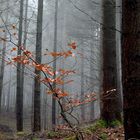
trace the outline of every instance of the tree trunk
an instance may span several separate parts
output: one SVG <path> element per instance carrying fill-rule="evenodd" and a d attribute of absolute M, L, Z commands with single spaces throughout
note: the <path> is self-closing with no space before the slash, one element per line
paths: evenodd
<path fill-rule="evenodd" d="M 123 87 L 124 105 L 123 104 L 124 111 L 124 120 L 125 136 L 125 140 L 132 139 L 130 138 L 136 139 L 140 139 L 140 1 L 138 0 L 123 0 L 123 10 L 122 14 L 123 18 L 122 25 L 123 34 L 122 49 L 122 58 L 123 78 Z"/>
<path fill-rule="evenodd" d="M 28 6 L 28 0 L 25 0 L 25 7 L 24 20 L 24 29 L 23 42 L 24 49 L 26 49 L 27 34 L 27 20 Z M 26 95 L 24 93 L 24 78 L 25 66 L 23 63 L 21 66 L 21 92 L 23 96 L 23 102 L 25 98 L 25 102 L 26 101 L 25 97 Z M 24 110 L 23 108 L 23 112 L 25 111 L 26 113 L 26 109 Z M 24 118 L 24 114 L 23 113 L 23 118 Z M 23 105 L 24 107 L 24 102 Z M 24 121 L 24 119 L 22 120 Z"/>
<path fill-rule="evenodd" d="M 123 102 L 122 87 L 122 71 L 121 56 L 121 41 L 122 41 L 121 39 L 122 35 L 121 37 L 121 32 L 116 31 L 116 47 L 117 45 L 116 50 L 117 54 L 116 52 L 117 66 L 117 89 L 120 95 L 119 96 L 120 100 L 119 98 L 120 104 L 120 109 L 122 113 L 123 111 Z M 121 0 L 117 0 L 119 1 L 116 1 L 116 29 L 121 31 L 122 25 L 122 13 L 120 12 L 122 8 L 122 4 Z"/>
<path fill-rule="evenodd" d="M 3 44 L 3 48 L 1 49 L 2 53 L 1 55 L 2 55 L 1 61 L 0 74 L 0 111 L 1 113 L 1 108 L 2 104 L 1 106 L 2 99 L 3 85 L 4 73 L 5 65 L 5 61 L 6 47 L 6 43 L 8 42 L 4 41 Z M 5 21 L 5 26 L 7 24 L 8 16 L 8 12 L 6 12 Z M 4 37 L 6 40 L 7 36 L 7 32 L 5 27 Z M 9 7 L 9 0 L 6 0 L 6 6 Z"/>
<path fill-rule="evenodd" d="M 95 62 L 94 57 L 95 53 L 93 53 L 94 51 L 94 47 L 93 42 L 90 42 L 90 52 L 91 50 L 90 55 L 90 93 L 93 93 L 94 91 L 94 80 L 93 82 L 94 78 L 94 76 L 95 70 L 94 72 L 95 65 L 93 63 L 94 60 Z M 94 105 L 95 107 L 95 102 L 91 102 L 90 105 L 90 121 L 93 121 L 95 118 L 95 109 Z"/>
<path fill-rule="evenodd" d="M 0 74 L 0 112 L 1 110 L 1 103 L 2 97 L 3 85 L 4 71 L 4 66 L 5 68 L 4 64 L 5 66 L 5 60 L 4 62 L 5 58 L 6 44 L 5 40 L 3 43 L 2 54 L 2 60 L 1 58 L 2 62 L 1 60 Z M 4 36 L 5 39 L 7 37 L 7 33 L 5 31 Z"/>
<path fill-rule="evenodd" d="M 7 106 L 6 110 L 8 113 L 11 107 L 10 105 L 10 101 L 11 87 L 11 83 L 12 79 L 11 74 L 12 74 L 11 69 L 12 66 L 10 66 L 10 71 L 9 82 L 8 89 L 7 102 Z"/>
<path fill-rule="evenodd" d="M 119 99 L 120 93 L 117 92 L 119 91 L 115 91 L 107 92 L 107 91 L 118 88 L 117 87 L 117 75 L 116 56 L 116 31 L 114 30 L 112 30 L 116 28 L 116 11 L 115 7 L 116 5 L 115 0 L 112 1 L 112 5 L 110 2 L 110 0 L 103 0 L 103 25 L 104 23 L 103 30 L 103 93 L 102 100 L 103 104 L 101 112 L 102 118 L 108 122 L 108 124 L 114 120 L 119 120 L 121 119 L 120 112 L 120 107 L 119 103 L 120 103 Z M 104 28 L 104 27 L 108 27 L 109 28 Z"/>
<path fill-rule="evenodd" d="M 33 130 L 34 132 L 42 130 L 41 129 L 41 117 L 40 114 L 41 116 L 40 112 L 41 114 L 40 109 L 40 100 L 41 88 L 41 84 L 38 78 L 39 77 L 41 76 L 41 72 L 39 70 L 35 69 L 35 73 L 37 76 L 35 77 L 34 86 L 34 123 Z M 43 0 L 39 0 L 38 3 L 38 9 L 37 24 L 37 28 L 36 43 L 36 59 L 35 59 L 37 63 L 41 64 L 42 47 L 42 30 L 43 14 Z"/>
<path fill-rule="evenodd" d="M 55 10 L 54 25 L 54 45 L 53 52 L 57 52 L 57 19 L 58 5 L 58 0 L 55 0 Z M 56 98 L 55 100 L 54 96 L 52 96 L 52 123 L 53 129 L 56 124 Z M 55 71 L 56 71 L 57 63 L 55 59 L 57 58 L 55 57 L 54 56 L 53 69 Z M 53 85 L 53 89 L 55 89 L 56 88 L 56 84 L 54 83 Z M 55 80 L 56 76 L 55 74 L 53 78 L 54 78 Z"/>
<path fill-rule="evenodd" d="M 17 131 L 22 131 L 23 129 L 23 96 L 22 87 L 23 85 L 21 83 L 22 78 L 21 75 L 21 69 L 22 65 L 19 63 L 17 63 L 17 84 L 16 99 L 16 113 L 17 127 Z M 18 40 L 18 55 L 21 55 L 21 51 L 20 47 L 22 44 L 22 34 L 23 24 L 22 26 L 23 20 L 23 6 L 24 0 L 20 0 L 20 10 L 19 25 Z"/>
<path fill-rule="evenodd" d="M 82 56 L 81 61 L 81 88 L 80 86 L 81 90 L 81 100 L 84 100 L 84 93 L 85 95 L 84 90 L 84 59 Z M 83 105 L 85 104 L 81 105 L 81 121 L 84 122 L 85 120 L 85 105 Z M 82 45 L 81 52 L 83 54 L 84 54 L 84 50 Z"/>

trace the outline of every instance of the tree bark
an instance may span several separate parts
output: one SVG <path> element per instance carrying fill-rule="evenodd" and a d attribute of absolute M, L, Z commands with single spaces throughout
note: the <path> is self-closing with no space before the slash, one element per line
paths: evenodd
<path fill-rule="evenodd" d="M 4 62 L 5 58 L 6 44 L 5 40 L 3 43 L 2 54 L 2 60 L 1 58 L 2 62 L 1 60 L 0 74 L 0 113 L 1 111 L 1 103 L 2 97 L 3 85 L 4 73 L 4 69 L 5 65 L 4 67 L 5 63 L 5 60 Z M 4 36 L 5 39 L 7 37 L 7 33 L 5 31 Z"/>
<path fill-rule="evenodd" d="M 21 69 L 22 65 L 19 63 L 17 63 L 17 84 L 16 99 L 16 115 L 17 125 L 16 123 L 17 127 L 17 131 L 22 131 L 23 129 L 23 96 L 22 87 L 23 85 L 21 83 L 22 78 L 21 75 Z M 21 53 L 21 48 L 20 48 L 22 44 L 22 34 L 23 24 L 22 26 L 23 22 L 23 6 L 24 0 L 20 0 L 20 10 L 19 25 L 18 40 L 18 50 L 17 55 L 19 55 L 20 57 Z"/>
<path fill-rule="evenodd" d="M 41 114 L 40 109 L 40 100 L 41 88 L 41 84 L 38 78 L 39 77 L 41 76 L 41 72 L 39 70 L 35 69 L 35 73 L 37 76 L 35 77 L 34 84 L 34 123 L 33 130 L 34 132 L 42 130 L 41 129 L 41 117 L 40 114 L 41 116 L 40 112 Z M 43 15 L 43 0 L 39 0 L 38 3 L 38 9 L 37 24 L 37 28 L 36 43 L 36 59 L 35 59 L 37 63 L 41 64 L 42 46 L 42 31 Z"/>
<path fill-rule="evenodd" d="M 123 90 L 124 102 L 123 106 L 124 112 L 124 120 L 125 136 L 125 140 L 131 139 L 132 138 L 136 139 L 140 139 L 140 1 L 138 0 L 123 0 L 122 2 L 123 6 L 122 17 L 122 28 L 123 32 L 122 49 L 122 58 L 123 78 Z"/>
<path fill-rule="evenodd" d="M 94 66 L 93 61 L 96 61 L 94 59 L 94 55 L 96 55 L 92 52 L 94 52 L 94 45 L 92 41 L 90 44 L 90 51 L 91 49 L 90 56 L 90 93 L 93 93 L 94 91 L 94 80 L 93 82 L 94 77 L 94 73 L 95 73 L 94 69 L 95 65 Z M 91 102 L 90 105 L 90 121 L 96 120 L 95 119 L 95 102 Z"/>
<path fill-rule="evenodd" d="M 108 124 L 114 120 L 119 120 L 121 119 L 120 112 L 120 107 L 119 103 L 120 103 L 119 99 L 120 93 L 117 92 L 119 91 L 114 91 L 114 90 L 108 93 L 108 91 L 113 89 L 117 89 L 117 75 L 116 56 L 116 31 L 114 30 L 112 30 L 116 28 L 116 7 L 115 9 L 116 4 L 115 0 L 112 1 L 112 4 L 110 4 L 110 0 L 103 0 L 103 25 L 104 23 L 103 30 L 103 90 L 102 103 L 102 107 L 101 114 L 102 118 L 108 122 Z"/>
<path fill-rule="evenodd" d="M 54 25 L 54 45 L 53 52 L 57 52 L 57 21 L 58 7 L 58 0 L 55 0 L 55 10 Z M 56 98 L 55 100 L 54 96 L 52 96 L 52 123 L 53 129 L 56 124 Z M 53 69 L 55 71 L 56 71 L 57 63 L 55 59 L 57 58 L 55 57 L 54 56 Z M 54 90 L 56 88 L 56 84 L 54 82 L 53 87 Z M 54 75 L 53 79 L 57 78 L 56 77 L 56 75 Z"/>
<path fill-rule="evenodd" d="M 84 100 L 84 95 L 85 93 L 84 92 L 84 87 L 85 89 L 84 84 L 85 79 L 83 78 L 85 78 L 84 75 L 84 59 L 82 56 L 81 61 L 81 88 L 80 86 L 81 92 L 81 100 Z M 83 105 L 85 104 L 81 105 L 81 121 L 84 122 L 85 120 L 85 105 Z M 82 45 L 81 52 L 83 54 L 84 54 L 84 50 Z"/>
<path fill-rule="evenodd" d="M 7 106 L 6 110 L 8 113 L 11 107 L 10 105 L 10 101 L 11 97 L 10 99 L 11 95 L 10 97 L 11 89 L 11 83 L 12 79 L 11 74 L 12 74 L 11 69 L 12 66 L 10 66 L 10 73 L 9 80 L 8 91 L 7 102 Z"/>
<path fill-rule="evenodd" d="M 1 113 L 1 108 L 2 104 L 1 106 L 2 101 L 2 97 L 3 87 L 4 71 L 5 67 L 5 57 L 7 44 L 6 43 L 8 42 L 4 41 L 3 42 L 3 48 L 1 49 L 2 53 L 1 55 L 2 55 L 1 61 L 0 74 L 0 111 Z M 8 17 L 8 12 L 6 12 L 5 19 L 5 24 L 6 26 L 7 22 L 9 15 Z M 7 31 L 5 27 L 4 31 L 5 29 L 4 35 L 5 40 L 7 37 Z M 9 0 L 6 0 L 6 7 L 9 7 Z"/>

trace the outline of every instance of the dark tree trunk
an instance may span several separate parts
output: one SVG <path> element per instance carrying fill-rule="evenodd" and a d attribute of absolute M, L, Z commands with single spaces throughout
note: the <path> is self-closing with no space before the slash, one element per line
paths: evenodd
<path fill-rule="evenodd" d="M 103 0 L 103 25 L 104 23 L 103 30 L 103 91 L 102 104 L 102 108 L 101 112 L 102 118 L 108 122 L 108 125 L 111 121 L 116 120 L 117 120 L 121 118 L 120 113 L 120 107 L 119 103 L 120 103 L 119 99 L 120 93 L 119 95 L 118 91 L 112 91 L 108 93 L 107 91 L 118 88 L 117 87 L 117 75 L 116 56 L 116 31 L 114 30 L 112 30 L 116 28 L 116 11 L 115 7 L 116 5 L 115 0 L 111 1 L 114 3 L 112 4 L 110 4 L 110 0 Z"/>
<path fill-rule="evenodd" d="M 124 108 L 124 121 L 125 135 L 125 139 L 127 140 L 132 138 L 136 139 L 140 139 L 140 1 L 138 0 L 123 0 L 123 10 L 122 14 L 123 18 L 122 25 L 123 34 L 122 47 L 122 58 L 123 78 L 123 84 Z"/>
<path fill-rule="evenodd" d="M 28 6 L 28 0 L 26 0 L 25 6 L 26 4 L 25 9 L 25 13 L 24 26 L 24 31 L 23 44 L 24 48 L 26 49 L 27 33 L 27 20 Z M 21 70 L 21 91 L 23 95 L 24 89 L 24 77 L 25 65 L 22 65 Z"/>
<path fill-rule="evenodd" d="M 34 123 L 33 130 L 34 132 L 42 130 L 41 129 L 41 117 L 40 114 L 41 116 L 40 112 L 41 114 L 40 109 L 40 100 L 41 88 L 41 84 L 38 78 L 39 77 L 41 76 L 41 72 L 39 70 L 35 69 L 35 73 L 37 76 L 35 77 L 34 90 Z M 42 30 L 43 14 L 43 0 L 39 0 L 38 3 L 38 9 L 37 24 L 37 28 L 36 43 L 36 59 L 35 59 L 37 63 L 41 64 L 42 47 Z"/>
<path fill-rule="evenodd" d="M 22 131 L 23 129 L 23 96 L 22 87 L 23 85 L 21 83 L 22 78 L 21 77 L 21 72 L 22 74 L 21 70 L 22 66 L 20 63 L 17 63 L 17 84 L 16 99 L 16 113 L 17 127 L 17 131 Z M 18 40 L 18 55 L 21 55 L 21 51 L 20 47 L 22 44 L 22 34 L 23 24 L 22 26 L 23 22 L 23 6 L 24 0 L 20 0 L 20 10 L 19 25 Z"/>

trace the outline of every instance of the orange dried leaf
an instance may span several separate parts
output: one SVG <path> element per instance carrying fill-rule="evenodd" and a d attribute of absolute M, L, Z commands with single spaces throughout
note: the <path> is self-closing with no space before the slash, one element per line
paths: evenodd
<path fill-rule="evenodd" d="M 42 67 L 42 71 L 43 71 L 48 74 L 52 76 L 54 76 L 54 73 L 52 71 L 45 67 Z"/>
<path fill-rule="evenodd" d="M 69 47 L 73 49 L 76 49 L 77 47 L 76 43 L 75 42 L 71 42 L 73 43 L 68 44 Z"/>
<path fill-rule="evenodd" d="M 36 69 L 41 71 L 43 66 L 40 64 L 39 64 L 35 65 L 35 67 Z"/>
<path fill-rule="evenodd" d="M 58 96 L 59 98 L 64 97 L 70 95 L 66 92 L 62 93 L 59 93 Z"/>
<path fill-rule="evenodd" d="M 29 64 L 29 60 L 26 59 L 21 62 L 24 64 Z"/>
<path fill-rule="evenodd" d="M 61 52 L 51 52 L 50 55 L 54 57 L 61 56 Z"/>
<path fill-rule="evenodd" d="M 54 79 L 49 78 L 45 78 L 40 82 L 49 83 L 53 83 L 54 81 Z"/>
<path fill-rule="evenodd" d="M 64 81 L 59 77 L 58 77 L 53 81 L 57 84 L 62 85 L 64 84 Z"/>
<path fill-rule="evenodd" d="M 70 80 L 66 82 L 64 83 L 67 84 L 74 82 L 73 81 L 75 80 Z"/>
<path fill-rule="evenodd" d="M 24 50 L 24 54 L 30 57 L 32 56 L 32 53 L 30 51 L 26 50 Z"/>
<path fill-rule="evenodd" d="M 53 94 L 56 93 L 50 90 L 48 90 L 47 93 L 49 94 Z"/>
<path fill-rule="evenodd" d="M 11 50 L 11 52 L 16 51 L 18 49 L 15 47 L 14 46 Z"/>

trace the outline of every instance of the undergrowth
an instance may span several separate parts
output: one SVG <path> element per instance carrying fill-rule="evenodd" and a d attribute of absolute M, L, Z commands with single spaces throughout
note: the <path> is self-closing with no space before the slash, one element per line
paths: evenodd
<path fill-rule="evenodd" d="M 82 131 L 84 136 L 86 139 L 87 140 L 88 137 L 89 139 L 93 137 L 93 136 L 97 136 L 99 139 L 104 140 L 108 140 L 109 137 L 108 134 L 112 128 L 109 127 L 111 126 L 115 129 L 122 128 L 122 123 L 120 121 L 116 120 L 112 121 L 108 126 L 108 123 L 106 121 L 102 120 L 97 120 L 96 122 L 90 125 L 83 128 L 81 128 L 81 132 Z M 65 131 L 47 131 L 43 133 L 43 138 L 51 139 L 55 139 L 72 140 L 76 140 L 76 138 L 72 132 L 70 132 L 63 130 Z M 13 140 L 24 138 L 32 138 L 32 140 L 39 140 L 40 138 L 40 134 L 35 134 L 35 135 L 23 132 L 18 132 L 12 137 L 7 135 L 9 134 L 1 133 L 0 134 L 0 140 L 11 140 L 13 138 Z"/>

